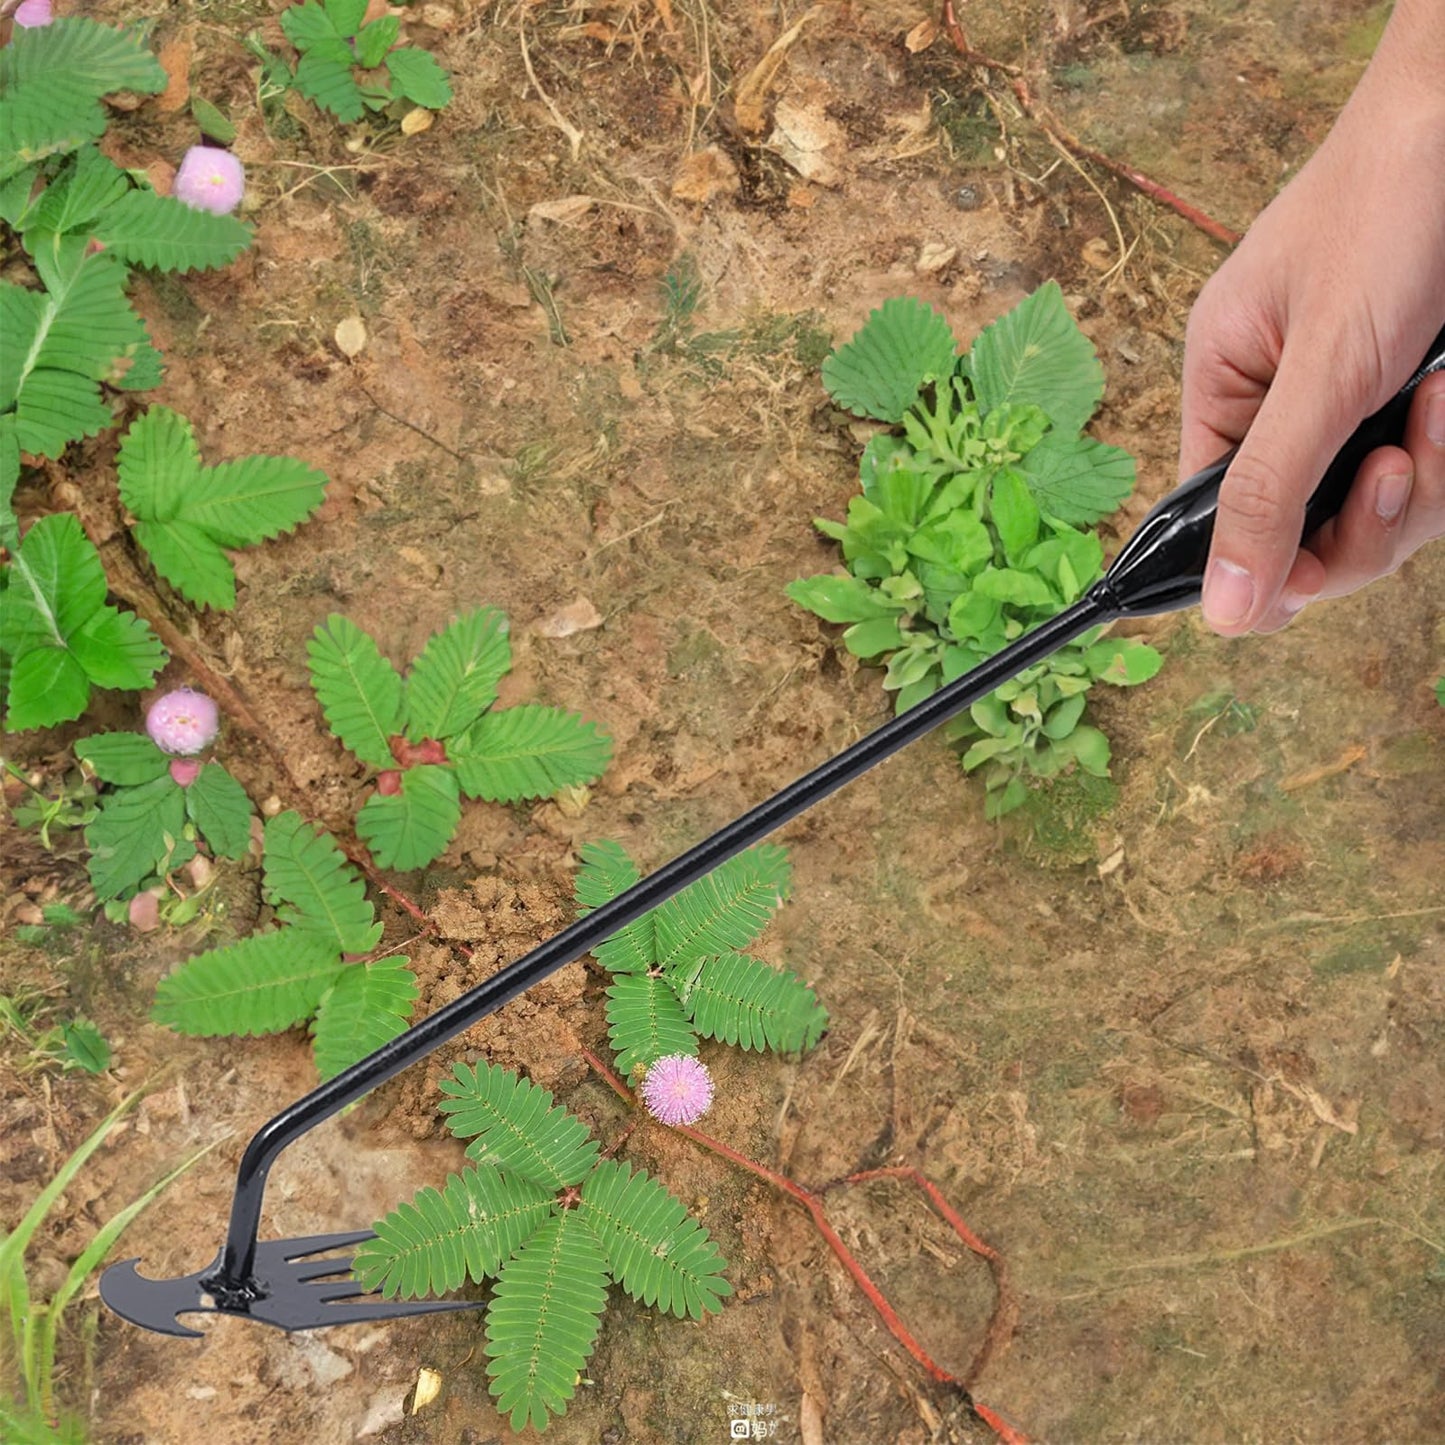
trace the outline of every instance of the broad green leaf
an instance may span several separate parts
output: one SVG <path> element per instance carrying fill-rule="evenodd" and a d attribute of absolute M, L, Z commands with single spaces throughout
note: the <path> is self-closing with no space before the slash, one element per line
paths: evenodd
<path fill-rule="evenodd" d="M 1000 602 L 1022 607 L 1046 607 L 1055 605 L 1056 599 L 1046 582 L 1036 574 L 1011 568 L 988 567 L 974 579 L 974 588 L 979 594 Z"/>
<path fill-rule="evenodd" d="M 679 988 L 678 998 L 700 1034 L 749 1050 L 802 1051 L 815 1045 L 828 1025 L 828 1016 L 811 989 L 789 971 L 777 969 L 745 954 L 729 953 L 705 959 Z"/>
<path fill-rule="evenodd" d="M 786 848 L 764 844 L 749 849 L 710 872 L 655 910 L 658 965 L 669 972 L 683 968 L 701 957 L 741 950 L 757 937 L 791 889 L 791 871 Z"/>
<path fill-rule="evenodd" d="M 625 1077 L 637 1066 L 647 1067 L 660 1058 L 676 1054 L 697 1055 L 697 1038 L 672 986 L 667 980 L 648 974 L 619 974 L 607 991 L 606 1013 L 610 1043 L 615 1055 L 617 1068 Z"/>
<path fill-rule="evenodd" d="M 98 98 L 124 89 L 145 94 L 162 92 L 168 82 L 164 71 L 149 49 L 142 33 L 135 29 L 109 27 L 85 18 L 62 16 L 45 28 L 16 29 L 8 46 L 0 54 L 0 94 L 33 81 L 83 85 Z"/>
<path fill-rule="evenodd" d="M 1010 561 L 1016 563 L 1037 540 L 1041 521 L 1040 512 L 1022 475 L 1013 467 L 1003 467 L 995 475 L 989 494 L 989 512 Z"/>
<path fill-rule="evenodd" d="M 973 575 L 993 558 L 994 545 L 987 526 L 970 512 L 959 509 L 914 531 L 907 545 L 910 555 L 947 567 L 966 577 Z"/>
<path fill-rule="evenodd" d="M 365 69 L 373 69 L 380 65 L 389 50 L 398 40 L 401 22 L 397 16 L 385 15 L 363 26 L 356 38 L 356 54 L 358 64 Z"/>
<path fill-rule="evenodd" d="M 1129 453 L 1086 436 L 1071 438 L 1051 435 L 1029 452 L 1020 464 L 1025 479 L 1042 513 L 1075 526 L 1086 526 L 1115 511 L 1131 495 L 1135 480 L 1135 463 Z"/>
<path fill-rule="evenodd" d="M 95 686 L 121 690 L 136 690 L 150 686 L 167 659 L 167 654 L 148 624 L 133 614 L 103 605 L 69 639 L 70 649 Z"/>
<path fill-rule="evenodd" d="M 425 866 L 441 855 L 453 836 L 461 814 L 457 779 L 451 767 L 422 764 L 401 773 L 401 792 L 389 795 L 374 793 L 363 805 L 356 818 L 356 829 L 380 867 L 409 870 Z"/>
<path fill-rule="evenodd" d="M 1157 650 L 1146 644 L 1131 639 L 1107 639 L 1090 647 L 1085 654 L 1085 661 L 1091 673 L 1100 681 L 1117 686 L 1131 686 L 1150 680 L 1161 668 L 1163 659 Z"/>
<path fill-rule="evenodd" d="M 363 100 L 352 70 L 354 59 L 343 42 L 336 42 L 337 49 L 323 43 L 301 54 L 294 76 L 294 86 L 320 107 L 330 112 L 344 123 L 351 123 L 361 118 L 365 111 Z"/>
<path fill-rule="evenodd" d="M 849 342 L 834 352 L 823 364 L 822 379 L 835 403 L 853 412 L 897 424 L 927 383 L 950 376 L 956 364 L 956 341 L 945 319 L 925 303 L 910 297 L 894 297 L 875 310 Z"/>
<path fill-rule="evenodd" d="M 315 513 L 322 503 L 327 480 L 325 474 L 292 456 L 253 455 L 202 468 L 176 515 L 205 529 L 223 547 L 244 548 L 288 532 Z"/>
<path fill-rule="evenodd" d="M 340 37 L 350 39 L 360 32 L 367 7 L 367 0 L 324 0 L 326 14 Z"/>
<path fill-rule="evenodd" d="M 507 614 L 493 608 L 478 608 L 456 617 L 445 629 L 432 636 L 410 670 L 406 686 L 406 734 L 411 741 L 449 738 L 471 725 L 497 697 L 497 685 L 512 665 Z"/>
<path fill-rule="evenodd" d="M 580 853 L 582 866 L 575 881 L 575 895 L 581 917 L 639 882 L 640 873 L 619 843 L 604 841 L 585 844 Z M 656 964 L 656 936 L 654 912 L 649 912 L 593 950 L 593 957 L 613 973 L 644 974 Z"/>
<path fill-rule="evenodd" d="M 296 49 L 303 52 L 318 44 L 345 39 L 328 10 L 314 0 L 305 0 L 305 3 L 290 5 L 281 12 L 281 26 L 287 38 Z"/>
<path fill-rule="evenodd" d="M 12 551 L 18 543 L 18 524 L 13 512 L 13 496 L 20 477 L 20 452 L 14 417 L 0 417 L 0 544 Z M 0 635 L 3 635 L 3 622 L 0 622 Z"/>
<path fill-rule="evenodd" d="M 470 797 L 509 802 L 548 796 L 563 787 L 591 783 L 601 776 L 611 756 L 611 739 L 592 723 L 583 721 L 577 714 L 551 707 L 526 705 L 486 714 L 448 745 L 448 754 L 454 763 L 462 791 Z"/>
<path fill-rule="evenodd" d="M 896 618 L 879 618 L 857 623 L 847 629 L 843 635 L 844 644 L 848 651 L 857 657 L 868 658 L 901 647 L 903 643 L 903 637 Z"/>
<path fill-rule="evenodd" d="M 886 601 L 876 590 L 857 578 L 828 575 L 797 580 L 789 584 L 785 590 L 790 599 L 831 623 L 852 623 L 881 618 L 895 618 L 902 607 Z"/>
<path fill-rule="evenodd" d="M 1042 732 L 1048 739 L 1056 741 L 1069 735 L 1078 723 L 1084 710 L 1087 699 L 1082 691 L 1071 696 L 1066 696 L 1052 707 L 1043 725 Z"/>
<path fill-rule="evenodd" d="M 78 718 L 84 712 L 90 696 L 90 683 L 82 667 L 69 650 L 47 646 L 32 649 L 12 662 L 9 675 L 9 706 L 5 721 L 10 730 L 19 731 L 52 726 Z"/>
<path fill-rule="evenodd" d="M 369 963 L 355 963 L 343 967 L 320 1000 L 311 1029 L 317 1067 L 322 1079 L 330 1079 L 405 1031 L 419 989 L 404 957 L 392 956 Z"/>
<path fill-rule="evenodd" d="M 1068 736 L 1055 743 L 1054 747 L 1065 757 L 1074 759 L 1084 771 L 1096 776 L 1108 776 L 1111 749 L 1107 737 L 1096 728 L 1086 725 L 1080 725 Z"/>
<path fill-rule="evenodd" d="M 235 944 L 193 957 L 159 983 L 151 1018 L 180 1033 L 199 1036 L 260 1035 L 283 1031 L 309 1019 L 342 968 L 336 949 L 318 935 L 292 927 L 253 935 Z"/>
<path fill-rule="evenodd" d="M 15 231 L 22 229 L 34 200 L 38 201 L 39 197 L 32 198 L 41 167 L 37 164 L 16 172 L 0 183 L 0 218 Z"/>
<path fill-rule="evenodd" d="M 28 224 L 42 230 L 62 235 L 85 227 L 131 188 L 127 174 L 93 146 L 87 145 L 78 151 L 49 184 L 28 218 Z"/>
<path fill-rule="evenodd" d="M 334 613 L 315 632 L 307 648 L 312 687 L 332 733 L 361 761 L 381 769 L 393 765 L 389 739 L 401 731 L 403 712 L 403 683 L 399 674 L 381 655 L 373 639 L 346 618 Z"/>
<path fill-rule="evenodd" d="M 169 408 L 160 405 L 150 407 L 130 425 L 118 449 L 116 459 L 119 493 L 127 508 L 139 518 L 160 523 L 172 521 L 180 514 L 189 489 L 193 486 L 201 465 L 198 445 L 190 421 Z"/>
<path fill-rule="evenodd" d="M 379 943 L 383 927 L 374 920 L 374 910 L 366 898 L 364 882 L 347 861 L 329 834 L 304 822 L 295 811 L 286 811 L 270 819 L 265 826 L 264 879 L 268 900 L 277 907 L 278 917 L 327 938 L 340 953 L 365 954 Z"/>
<path fill-rule="evenodd" d="M 76 755 L 86 763 L 101 781 L 117 785 L 132 786 L 147 782 L 166 774 L 170 759 L 149 737 L 135 733 L 121 732 L 95 735 L 78 741 L 75 745 Z"/>
<path fill-rule="evenodd" d="M 196 606 L 228 611 L 236 606 L 235 575 L 232 563 L 220 546 L 200 527 L 175 520 L 166 522 L 139 521 L 134 524 L 133 534 L 138 545 L 144 550 L 158 574 L 171 584 L 188 601 Z"/>
<path fill-rule="evenodd" d="M 66 1067 L 76 1067 L 94 1075 L 103 1072 L 111 1065 L 111 1047 L 93 1022 L 82 1018 L 78 1018 L 62 1025 L 61 1041 L 63 1050 L 62 1061 Z"/>
<path fill-rule="evenodd" d="M 250 800 L 241 784 L 219 763 L 207 762 L 184 792 L 187 813 L 213 853 L 226 858 L 242 859 L 250 849 L 252 812 Z"/>
<path fill-rule="evenodd" d="M 215 104 L 199 95 L 193 95 L 190 102 L 190 112 L 202 134 L 224 146 L 228 146 L 235 140 L 237 133 L 235 125 Z"/>
<path fill-rule="evenodd" d="M 984 412 L 1013 402 L 1037 406 L 1050 418 L 1056 433 L 1076 434 L 1090 419 L 1103 393 L 1103 371 L 1091 344 L 1068 311 L 1058 284 L 1050 281 L 1032 293 L 977 337 L 963 365 L 979 405 Z"/>
<path fill-rule="evenodd" d="M 125 788 L 102 799 L 98 815 L 86 828 L 89 873 L 96 896 L 102 900 L 119 897 L 155 871 L 180 836 L 185 822 L 184 792 L 169 776 L 163 776 L 138 786 Z"/>
<path fill-rule="evenodd" d="M 390 52 L 385 58 L 385 65 L 392 79 L 392 91 L 395 96 L 408 99 L 417 105 L 433 110 L 442 109 L 453 97 L 447 74 L 430 53 L 413 47 L 405 47 Z"/>

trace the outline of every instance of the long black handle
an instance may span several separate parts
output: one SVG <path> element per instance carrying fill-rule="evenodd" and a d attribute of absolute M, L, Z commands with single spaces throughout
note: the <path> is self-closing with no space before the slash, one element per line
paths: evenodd
<path fill-rule="evenodd" d="M 1107 578 L 1110 609 L 1121 615 L 1154 615 L 1191 606 L 1200 600 L 1205 567 L 1213 537 L 1220 486 L 1235 455 L 1233 451 L 1179 485 L 1153 508 L 1113 562 Z M 1342 508 L 1361 463 L 1377 447 L 1401 442 L 1414 392 L 1427 375 L 1445 368 L 1445 332 L 1442 328 L 1416 372 L 1390 401 L 1360 424 L 1336 454 L 1306 507 L 1302 541 Z"/>

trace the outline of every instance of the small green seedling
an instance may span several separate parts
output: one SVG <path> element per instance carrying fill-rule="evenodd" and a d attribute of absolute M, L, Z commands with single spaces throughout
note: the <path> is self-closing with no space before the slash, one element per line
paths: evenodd
<path fill-rule="evenodd" d="M 547 797 L 563 788 L 587 785 L 601 776 L 611 756 L 611 739 L 574 713 L 534 704 L 494 710 L 498 684 L 511 666 L 508 618 L 497 609 L 481 608 L 463 614 L 430 638 L 405 679 L 381 654 L 374 640 L 343 616 L 333 615 L 315 633 L 307 649 L 312 686 L 332 732 L 359 761 L 378 772 L 377 790 L 360 808 L 356 828 L 381 866 L 413 869 L 435 860 L 447 846 L 460 819 L 461 795 L 500 803 Z"/>
<path fill-rule="evenodd" d="M 10 806 L 9 813 L 16 826 L 37 829 L 42 847 L 51 852 L 56 847 L 51 830 L 68 831 L 84 828 L 98 813 L 98 801 L 95 786 L 79 769 L 74 770 L 59 781 L 55 795 L 51 796 L 33 783 L 20 768 L 5 759 L 4 768 L 28 789 L 28 796 Z"/>
<path fill-rule="evenodd" d="M 382 111 L 400 101 L 435 111 L 445 106 L 453 97 L 447 74 L 428 52 L 412 46 L 399 46 L 400 20 L 389 14 L 365 23 L 366 0 L 305 0 L 282 11 L 281 27 L 300 56 L 290 82 L 296 90 L 344 123 L 359 121 L 367 110 Z"/>
<path fill-rule="evenodd" d="M 441 1084 L 449 1129 L 466 1140 L 472 1165 L 449 1177 L 441 1190 L 426 1188 L 373 1225 L 377 1238 L 358 1247 L 353 1272 L 366 1288 L 408 1298 L 449 1292 L 471 1282 L 492 1284 L 484 1331 L 492 1395 L 514 1430 L 545 1428 L 550 1418 L 564 1413 L 595 1346 L 610 1281 L 634 1299 L 681 1317 L 715 1313 L 732 1290 L 723 1273 L 727 1266 L 707 1231 L 690 1217 L 684 1204 L 644 1171 L 599 1156 L 599 1145 L 578 1118 L 554 1103 L 551 1093 L 494 1065 L 459 1065 Z"/>
<path fill-rule="evenodd" d="M 27 1068 L 58 1067 L 64 1071 L 76 1070 L 92 1074 L 104 1072 L 112 1062 L 110 1046 L 93 1022 L 79 1015 L 67 1020 L 52 1020 L 44 993 L 22 991 L 13 995 L 0 995 L 0 1024 L 20 1041 L 28 1057 Z M 51 905 L 45 912 L 58 922 L 45 925 L 26 925 L 14 930 L 19 942 L 42 944 L 48 942 L 52 927 L 65 932 L 58 920 L 61 915 L 79 921 L 79 917 L 62 905 Z"/>
<path fill-rule="evenodd" d="M 331 1077 L 405 1030 L 418 991 L 406 958 L 392 955 L 354 962 L 376 950 L 382 932 L 360 876 L 327 833 L 304 823 L 296 812 L 283 812 L 266 823 L 263 862 L 263 887 L 280 925 L 193 957 L 160 983 L 152 1018 L 183 1034 L 200 1036 L 259 1035 L 281 1032 L 309 1022 L 317 1066 L 323 1078 Z"/>
<path fill-rule="evenodd" d="M 823 381 L 837 404 L 900 429 L 875 435 L 860 459 L 862 494 L 850 501 L 846 523 L 819 519 L 817 528 L 840 543 L 849 576 L 819 576 L 792 583 L 788 595 L 828 621 L 848 625 L 842 640 L 855 656 L 886 661 L 885 684 L 905 711 L 1079 598 L 1102 573 L 1102 547 L 1084 528 L 1116 507 L 1132 490 L 1135 467 L 1126 453 L 1081 434 L 1102 395 L 1102 369 L 1051 282 L 982 333 L 963 357 L 944 318 L 911 297 L 889 300 L 823 365 Z M 1019 806 L 1028 795 L 1024 774 L 1047 779 L 1072 766 L 1106 776 L 1111 752 L 1104 734 L 1083 722 L 1087 694 L 1096 682 L 1130 686 L 1153 676 L 1162 661 L 1153 648 L 1093 630 L 993 693 L 949 726 L 949 736 L 964 743 L 963 768 L 983 771 L 988 816 L 997 817 Z"/>
<path fill-rule="evenodd" d="M 813 1047 L 827 1027 L 828 1015 L 812 991 L 796 975 L 743 952 L 759 936 L 790 889 L 790 866 L 785 848 L 762 844 L 732 859 L 598 947 L 593 956 L 613 974 L 606 1005 L 610 1039 L 620 1072 L 644 1071 L 660 1057 L 697 1054 L 699 1036 L 758 1050 L 801 1051 Z M 618 843 L 600 842 L 584 846 L 575 897 L 582 914 L 595 909 L 638 881 L 639 871 Z"/>

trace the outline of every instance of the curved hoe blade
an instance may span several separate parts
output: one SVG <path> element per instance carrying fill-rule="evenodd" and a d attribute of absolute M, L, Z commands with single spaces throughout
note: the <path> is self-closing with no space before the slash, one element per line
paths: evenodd
<path fill-rule="evenodd" d="M 134 1258 L 114 1264 L 102 1273 L 99 1283 L 101 1297 L 110 1309 L 130 1322 L 156 1332 L 182 1337 L 202 1338 L 202 1333 L 180 1324 L 178 1317 L 181 1313 L 214 1310 L 201 1283 L 202 1276 L 212 1273 L 219 1263 L 219 1256 L 210 1266 L 193 1274 L 173 1279 L 149 1279 L 137 1272 L 138 1259 Z"/>

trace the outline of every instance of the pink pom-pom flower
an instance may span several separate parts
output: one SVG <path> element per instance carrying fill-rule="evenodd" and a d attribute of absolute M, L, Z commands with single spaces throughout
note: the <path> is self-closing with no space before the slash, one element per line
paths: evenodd
<path fill-rule="evenodd" d="M 643 1101 L 649 1112 L 662 1123 L 670 1125 L 689 1125 L 702 1116 L 710 1106 L 713 1098 L 713 1084 L 706 1066 L 697 1058 L 682 1054 L 663 1056 L 654 1062 L 647 1071 L 641 1090 Z"/>
<path fill-rule="evenodd" d="M 191 756 L 201 752 L 214 741 L 219 729 L 219 713 L 216 703 L 204 694 L 188 688 L 182 688 L 161 696 L 149 709 L 146 720 L 146 731 L 161 750 L 174 755 Z"/>
<path fill-rule="evenodd" d="M 192 208 L 219 214 L 229 214 L 240 204 L 244 193 L 244 170 L 241 162 L 229 151 L 212 146 L 196 145 L 187 151 L 176 174 L 172 189 L 173 196 Z"/>
<path fill-rule="evenodd" d="M 48 26 L 53 20 L 53 11 L 52 0 L 23 0 L 13 13 L 13 20 L 16 25 L 23 28 L 37 28 Z"/>

